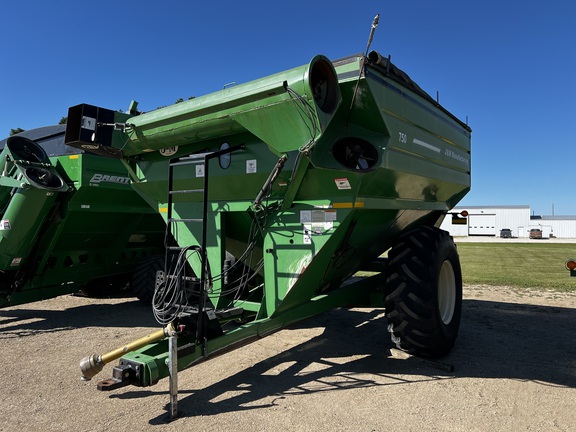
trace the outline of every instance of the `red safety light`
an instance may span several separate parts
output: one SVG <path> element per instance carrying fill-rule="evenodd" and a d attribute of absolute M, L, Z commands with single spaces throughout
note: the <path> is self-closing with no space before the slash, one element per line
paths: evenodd
<path fill-rule="evenodd" d="M 469 215 L 468 211 L 464 210 L 461 213 L 460 211 L 460 215 L 463 217 L 467 217 Z"/>
<path fill-rule="evenodd" d="M 566 268 L 567 269 L 571 271 L 576 270 L 576 260 L 572 259 L 568 259 L 565 264 Z"/>

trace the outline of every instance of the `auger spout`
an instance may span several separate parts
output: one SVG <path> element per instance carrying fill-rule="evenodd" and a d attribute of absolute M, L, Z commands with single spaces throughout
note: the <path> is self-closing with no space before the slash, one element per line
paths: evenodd
<path fill-rule="evenodd" d="M 324 56 L 317 55 L 307 64 L 287 71 L 235 86 L 173 105 L 134 116 L 84 104 L 70 108 L 66 144 L 106 156 L 121 158 L 163 149 L 169 146 L 189 146 L 189 153 L 199 151 L 207 140 L 245 132 L 250 132 L 264 141 L 279 155 L 287 151 L 296 150 L 305 145 L 311 140 L 319 138 L 330 122 L 342 99 L 335 70 L 331 62 Z M 292 125 L 289 138 L 284 129 L 278 127 L 279 118 L 285 124 Z M 316 131 L 314 136 L 310 136 L 310 130 Z"/>

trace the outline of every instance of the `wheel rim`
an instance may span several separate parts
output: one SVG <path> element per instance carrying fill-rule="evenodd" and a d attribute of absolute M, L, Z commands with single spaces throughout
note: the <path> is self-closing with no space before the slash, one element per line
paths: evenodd
<path fill-rule="evenodd" d="M 440 317 L 444 324 L 448 325 L 451 321 L 453 317 L 456 300 L 456 282 L 453 268 L 451 262 L 447 260 L 442 263 L 440 271 L 438 283 L 438 302 Z"/>

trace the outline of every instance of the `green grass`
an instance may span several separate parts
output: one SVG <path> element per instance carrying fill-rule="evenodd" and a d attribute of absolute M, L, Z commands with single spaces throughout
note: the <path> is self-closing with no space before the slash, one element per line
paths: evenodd
<path fill-rule="evenodd" d="M 457 243 L 462 268 L 463 284 L 505 285 L 528 288 L 551 289 L 559 291 L 576 291 L 576 277 L 570 277 L 569 271 L 565 269 L 565 263 L 568 258 L 576 258 L 576 244 L 548 243 L 542 242 L 529 243 Z"/>

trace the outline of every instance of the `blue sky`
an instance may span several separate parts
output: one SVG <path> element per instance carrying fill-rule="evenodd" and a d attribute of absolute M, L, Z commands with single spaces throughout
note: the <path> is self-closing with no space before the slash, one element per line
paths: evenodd
<path fill-rule="evenodd" d="M 576 197 L 571 193 L 575 186 L 576 112 L 576 3 L 564 0 L 534 1 L 400 1 L 330 0 L 277 2 L 267 1 L 229 2 L 101 0 L 97 2 L 23 0 L 2 2 L 0 33 L 0 136 L 7 136 L 11 128 L 29 129 L 57 123 L 71 105 L 86 103 L 125 111 L 133 98 L 144 111 L 217 90 L 229 82 L 241 83 L 306 63 L 317 53 L 333 59 L 364 51 L 374 14 L 382 14 L 371 48 L 387 55 L 432 96 L 439 92 L 441 104 L 463 120 L 467 118 L 473 130 L 472 189 L 461 205 L 486 205 L 527 204 L 537 214 L 576 215 Z"/>

